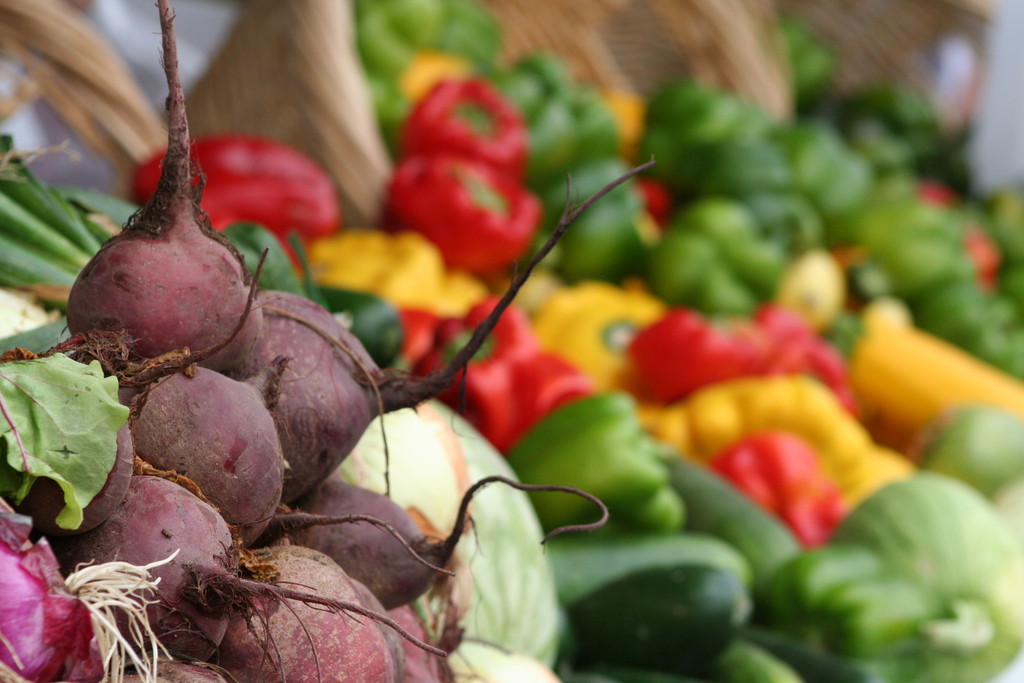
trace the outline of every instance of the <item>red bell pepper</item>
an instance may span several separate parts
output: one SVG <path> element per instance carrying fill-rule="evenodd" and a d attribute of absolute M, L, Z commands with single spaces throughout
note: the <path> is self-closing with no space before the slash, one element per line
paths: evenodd
<path fill-rule="evenodd" d="M 524 177 L 527 154 L 527 129 L 524 120 L 517 109 L 493 86 L 482 78 L 442 80 L 418 101 L 402 124 L 400 148 L 402 157 L 425 155 L 448 154 L 482 162 L 518 180 Z"/>
<path fill-rule="evenodd" d="M 766 431 L 753 434 L 719 452 L 709 462 L 709 467 L 721 475 L 765 509 L 776 515 L 786 523 L 805 546 L 812 547 L 825 543 L 836 526 L 849 511 L 837 485 L 822 471 L 817 454 L 812 447 L 796 435 L 781 431 Z"/>
<path fill-rule="evenodd" d="M 293 232 L 305 241 L 332 234 L 341 227 L 341 208 L 337 189 L 330 175 L 310 157 L 287 145 L 262 137 L 238 134 L 199 136 L 192 142 L 191 151 L 197 171 L 192 184 L 205 183 L 201 203 L 214 228 L 223 229 L 232 223 L 241 221 L 260 223 L 287 244 L 288 235 Z M 132 177 L 132 194 L 135 201 L 143 203 L 154 193 L 160 175 L 164 152 L 160 152 L 138 166 Z"/>
<path fill-rule="evenodd" d="M 424 235 L 439 248 L 447 265 L 480 274 L 492 273 L 510 265 L 526 253 L 538 229 L 542 215 L 541 203 L 524 185 L 482 162 L 441 154 L 410 157 L 400 162 L 394 171 L 386 196 L 386 226 L 392 231 L 411 230 Z"/>
<path fill-rule="evenodd" d="M 707 385 L 755 373 L 759 367 L 760 356 L 757 342 L 752 337 L 719 328 L 696 311 L 684 308 L 672 308 L 652 324 L 639 330 L 626 348 L 628 355 L 646 389 L 656 401 L 669 402 L 683 397 Z"/>
<path fill-rule="evenodd" d="M 796 314 L 784 308 L 769 304 L 761 307 L 751 320 L 736 318 L 717 324 L 691 309 L 673 307 L 658 320 L 637 332 L 627 349 L 627 354 L 645 392 L 655 401 L 668 402 L 678 400 L 707 385 L 746 376 L 806 373 L 815 376 L 831 389 L 841 403 L 853 414 L 857 413 L 856 399 L 848 380 L 845 361 L 836 349 L 823 339 Z"/>
<path fill-rule="evenodd" d="M 759 374 L 781 374 L 804 373 L 814 376 L 829 388 L 847 411 L 854 415 L 858 414 L 857 399 L 849 382 L 846 362 L 837 349 L 814 331 L 801 316 L 786 308 L 770 304 L 760 306 L 754 317 L 754 322 L 762 337 L 763 361 Z"/>
<path fill-rule="evenodd" d="M 403 367 L 415 367 L 432 349 L 437 329 L 442 319 L 440 315 L 432 311 L 421 309 L 399 309 L 399 315 L 403 330 L 402 346 L 399 353 L 399 361 Z"/>
<path fill-rule="evenodd" d="M 647 177 L 638 177 L 636 183 L 643 199 L 645 208 L 659 228 L 665 229 L 674 207 L 674 200 L 668 186 L 659 180 Z"/>
<path fill-rule="evenodd" d="M 452 385 L 439 396 L 440 400 L 459 411 L 502 453 L 507 453 L 534 424 L 553 410 L 571 401 L 594 393 L 590 378 L 561 358 L 541 350 L 524 311 L 514 305 L 507 308 L 482 351 Z M 413 367 L 414 374 L 426 374 L 437 367 L 458 350 L 477 324 L 492 310 L 498 299 L 493 295 L 473 307 L 464 317 L 442 319 L 436 324 L 433 348 Z"/>
<path fill-rule="evenodd" d="M 975 278 L 978 286 L 987 291 L 994 291 L 998 286 L 998 277 L 1002 262 L 1002 254 L 997 244 L 987 232 L 976 224 L 969 224 L 966 229 L 964 235 L 964 248 L 975 268 Z"/>

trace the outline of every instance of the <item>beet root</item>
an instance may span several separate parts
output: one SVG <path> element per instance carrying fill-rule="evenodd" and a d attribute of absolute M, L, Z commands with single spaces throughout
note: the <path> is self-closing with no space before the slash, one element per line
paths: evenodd
<path fill-rule="evenodd" d="M 154 602 L 147 609 L 150 622 L 159 639 L 171 653 L 198 660 L 206 660 L 213 654 L 227 629 L 228 617 L 223 608 L 201 604 L 186 596 L 186 587 L 192 582 L 197 571 L 209 573 L 230 573 L 237 564 L 231 553 L 232 537 L 226 523 L 214 509 L 177 484 L 155 476 L 133 475 L 123 502 L 104 523 L 87 533 L 50 539 L 65 575 L 81 563 L 100 563 L 121 560 L 141 567 L 173 556 L 169 562 L 153 568 L 151 574 L 160 580 Z"/>
<path fill-rule="evenodd" d="M 436 544 L 423 537 L 418 526 L 406 511 L 389 498 L 376 492 L 344 481 L 339 473 L 335 472 L 307 497 L 297 503 L 301 510 L 313 514 L 338 518 L 349 515 L 364 515 L 386 522 L 404 539 L 404 544 L 379 526 L 363 523 L 319 525 L 298 529 L 290 533 L 293 542 L 324 552 L 337 562 L 350 576 L 364 584 L 388 610 L 407 604 L 426 592 L 437 577 L 439 572 L 428 564 L 444 564 L 449 558 L 439 557 Z"/>
<path fill-rule="evenodd" d="M 447 659 L 435 656 L 417 647 L 408 641 L 402 641 L 403 645 L 406 665 L 405 677 L 401 683 L 452 683 L 456 680 Z M 426 625 L 411 605 L 406 605 L 389 611 L 389 615 L 411 633 L 421 640 L 428 641 L 429 637 Z"/>
<path fill-rule="evenodd" d="M 232 619 L 218 652 L 218 663 L 240 681 L 262 682 L 305 683 L 316 681 L 342 683 L 401 683 L 404 673 L 404 654 L 381 630 L 390 628 L 371 619 L 293 600 L 262 600 L 249 620 L 239 616 Z M 293 584 L 327 598 L 361 604 L 367 594 L 331 559 L 319 552 L 298 546 L 284 546 L 260 552 L 280 570 L 279 584 Z M 380 603 L 364 605 L 383 614 Z"/>
<path fill-rule="evenodd" d="M 83 521 L 77 529 L 71 530 L 56 525 L 56 518 L 64 506 L 64 495 L 62 489 L 51 479 L 39 478 L 33 484 L 28 494 L 17 507 L 17 511 L 32 518 L 34 530 L 49 536 L 60 536 L 84 533 L 100 525 L 118 508 L 127 492 L 133 469 L 134 449 L 129 427 L 127 423 L 117 431 L 117 452 L 114 464 L 103 487 L 83 510 Z"/>
<path fill-rule="evenodd" d="M 137 455 L 155 468 L 174 471 L 192 480 L 206 498 L 237 531 L 246 546 L 259 536 L 280 502 L 283 476 L 283 456 L 275 425 L 262 391 L 262 382 L 239 382 L 209 369 L 197 368 L 194 375 L 174 374 L 152 385 L 146 394 L 131 424 Z"/>
<path fill-rule="evenodd" d="M 310 491 L 336 468 L 351 451 L 377 412 L 368 396 L 366 386 L 357 380 L 378 368 L 360 342 L 325 309 L 307 298 L 285 292 L 265 291 L 259 294 L 258 301 L 263 313 L 263 332 L 255 347 L 228 375 L 238 378 L 247 378 L 259 372 L 279 356 L 289 359 L 280 380 L 279 391 L 273 413 L 286 463 L 282 500 L 288 504 Z"/>
<path fill-rule="evenodd" d="M 224 236 L 213 230 L 199 204 L 199 191 L 193 191 L 189 133 L 178 66 L 172 15 L 166 0 L 159 1 L 163 40 L 163 59 L 169 90 L 167 110 L 169 134 L 167 152 L 159 185 L 151 199 L 131 218 L 122 232 L 108 240 L 80 272 L 70 291 L 67 307 L 67 325 L 73 335 L 93 330 L 126 331 L 136 355 L 149 359 L 184 347 L 193 352 L 212 351 L 203 363 L 215 369 L 227 369 L 256 342 L 261 326 L 261 311 L 249 309 L 251 277 L 237 251 Z"/>

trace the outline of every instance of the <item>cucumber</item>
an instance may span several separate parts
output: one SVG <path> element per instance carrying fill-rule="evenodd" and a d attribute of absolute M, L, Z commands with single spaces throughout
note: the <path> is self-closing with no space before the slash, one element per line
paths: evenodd
<path fill-rule="evenodd" d="M 882 678 L 839 656 L 825 652 L 795 638 L 777 631 L 747 624 L 740 629 L 740 639 L 761 647 L 788 664 L 808 683 L 814 683 L 818 681 L 833 683 L 886 683 Z"/>
<path fill-rule="evenodd" d="M 717 659 L 712 668 L 714 683 L 804 683 L 804 679 L 787 663 L 766 649 L 749 641 L 738 639 L 733 641 L 723 654 Z"/>
<path fill-rule="evenodd" d="M 696 532 L 685 532 L 674 534 L 623 532 L 607 532 L 603 529 L 587 534 L 567 534 L 551 538 L 546 545 L 553 569 L 559 601 L 564 605 L 571 605 L 587 594 L 608 583 L 636 571 L 653 567 L 667 568 L 695 564 L 704 564 L 721 568 L 732 572 L 749 588 L 752 576 L 749 563 L 736 549 L 723 541 L 707 534 Z"/>
<path fill-rule="evenodd" d="M 575 672 L 562 678 L 562 683 L 710 683 L 704 679 L 700 679 L 670 674 L 645 669 L 599 665 L 586 672 Z"/>
<path fill-rule="evenodd" d="M 584 669 L 598 664 L 651 669 L 659 672 L 682 675 L 695 675 L 721 654 L 734 638 L 740 625 L 746 622 L 751 610 L 750 596 L 740 580 L 732 571 L 708 565 L 695 564 L 673 567 L 652 567 L 634 572 L 606 584 L 584 596 L 566 609 L 573 647 L 570 654 L 572 666 Z"/>
<path fill-rule="evenodd" d="M 711 535 L 732 545 L 748 560 L 753 574 L 753 592 L 756 597 L 763 593 L 772 574 L 780 565 L 801 551 L 801 545 L 794 535 L 782 521 L 763 509 L 725 479 L 705 466 L 678 458 L 668 462 L 671 484 L 686 502 L 688 511 L 686 529 Z"/>

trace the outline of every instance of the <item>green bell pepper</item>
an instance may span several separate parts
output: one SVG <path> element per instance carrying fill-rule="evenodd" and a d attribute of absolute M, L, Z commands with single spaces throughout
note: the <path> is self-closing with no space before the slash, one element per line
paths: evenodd
<path fill-rule="evenodd" d="M 853 658 L 869 658 L 890 653 L 908 645 L 917 637 L 920 624 L 942 617 L 942 606 L 934 595 L 923 585 L 890 571 L 873 552 L 860 546 L 833 544 L 805 551 L 781 566 L 774 575 L 764 599 L 765 619 L 770 627 L 789 633 L 832 653 Z"/>
<path fill-rule="evenodd" d="M 635 400 L 624 392 L 609 392 L 579 399 L 558 408 L 532 427 L 508 454 L 508 462 L 523 483 L 569 486 L 579 488 L 601 499 L 607 506 L 615 525 L 655 531 L 671 532 L 680 530 L 686 514 L 683 499 L 671 488 L 666 459 L 676 457 L 664 445 L 650 437 L 639 422 Z M 541 522 L 547 531 L 564 525 L 591 522 L 594 516 L 593 505 L 585 499 L 573 496 L 554 496 L 542 492 L 530 495 Z"/>
<path fill-rule="evenodd" d="M 940 115 L 934 103 L 922 92 L 893 83 L 879 83 L 849 93 L 836 103 L 836 122 L 845 135 L 849 136 L 866 127 L 880 127 L 903 139 L 910 147 L 917 166 L 933 155 L 939 146 L 942 135 Z"/>
<path fill-rule="evenodd" d="M 619 146 L 619 133 L 614 116 L 595 88 L 575 83 L 565 63 L 556 55 L 539 52 L 526 56 L 508 68 L 494 73 L 492 81 L 522 111 L 528 127 L 527 185 L 535 191 L 541 191 L 555 181 L 563 182 L 563 200 L 565 177 L 587 161 L 615 156 Z"/>
<path fill-rule="evenodd" d="M 355 7 L 356 46 L 364 69 L 381 132 L 392 154 L 397 153 L 397 131 L 413 104 L 399 89 L 400 76 L 418 51 L 429 49 L 441 51 L 466 58 L 478 72 L 485 73 L 493 69 L 497 61 L 500 47 L 499 28 L 495 19 L 486 8 L 473 0 L 356 0 Z"/>
<path fill-rule="evenodd" d="M 354 7 L 355 13 L 356 45 L 364 68 L 371 77 L 395 81 L 417 51 L 429 45 L 442 27 L 443 7 L 439 0 L 356 0 Z"/>
<path fill-rule="evenodd" d="M 572 284 L 587 280 L 597 280 L 618 283 L 641 272 L 646 248 L 640 227 L 644 217 L 643 202 L 635 181 L 631 178 L 610 192 L 577 218 L 548 258 L 547 265 L 567 283 Z M 618 157 L 607 157 L 583 163 L 573 171 L 568 181 L 564 178 L 551 180 L 539 195 L 544 208 L 544 218 L 536 243 L 542 245 L 563 215 L 567 198 L 572 202 L 590 196 L 627 173 L 629 166 Z"/>
<path fill-rule="evenodd" d="M 825 91 L 834 77 L 838 63 L 836 51 L 818 35 L 805 19 L 791 15 L 781 15 L 779 19 L 779 28 L 790 66 L 794 100 L 798 112 L 806 112 L 813 109 L 821 100 Z"/>
<path fill-rule="evenodd" d="M 501 41 L 501 30 L 496 19 L 484 4 L 474 0 L 441 0 L 442 8 L 442 19 L 440 28 L 429 46 L 434 49 L 463 57 L 469 61 L 479 73 L 491 73 L 496 67 L 500 53 Z"/>
<path fill-rule="evenodd" d="M 753 213 L 759 228 L 759 232 L 768 240 L 777 244 L 788 254 L 795 257 L 811 249 L 822 247 L 824 243 L 824 227 L 821 215 L 811 202 L 803 195 L 796 192 L 780 192 L 761 191 L 741 198 L 742 203 Z"/>
<path fill-rule="evenodd" d="M 677 193 L 693 192 L 692 183 L 695 177 L 699 180 L 704 159 L 700 151 L 714 150 L 716 145 L 726 145 L 715 178 L 727 177 L 730 170 L 740 174 L 744 173 L 742 159 L 729 160 L 748 148 L 745 143 L 752 140 L 762 140 L 774 125 L 766 113 L 732 93 L 708 87 L 691 80 L 680 80 L 667 83 L 653 92 L 648 99 L 642 133 L 638 142 L 637 159 L 655 158 L 658 163 L 648 172 L 651 176 L 664 182 Z M 776 159 L 771 159 L 772 169 L 777 167 Z M 756 169 L 749 169 L 751 174 L 762 173 Z M 772 151 L 759 156 L 772 157 Z"/>
<path fill-rule="evenodd" d="M 854 244 L 865 248 L 871 260 L 877 263 L 889 281 L 892 294 L 907 301 L 913 309 L 915 299 L 938 287 L 974 279 L 974 267 L 963 246 L 963 229 L 955 212 L 929 204 L 915 198 L 908 198 L 868 206 L 850 224 L 849 238 Z"/>
<path fill-rule="evenodd" d="M 786 252 L 778 245 L 761 236 L 754 215 L 740 201 L 722 198 L 705 198 L 692 203 L 675 215 L 660 240 L 650 248 L 646 264 L 646 277 L 652 292 L 670 304 L 694 308 L 707 315 L 750 315 L 759 304 L 772 298 L 788 262 Z"/>
<path fill-rule="evenodd" d="M 1005 189 L 993 193 L 985 199 L 980 213 L 977 217 L 982 226 L 993 239 L 999 248 L 1005 269 L 1024 263 L 1024 195 L 1013 189 Z"/>
<path fill-rule="evenodd" d="M 779 127 L 772 135 L 772 140 L 782 149 L 791 169 L 794 188 L 811 202 L 826 221 L 840 219 L 850 215 L 865 205 L 869 196 L 873 180 L 870 163 L 864 158 L 850 149 L 836 129 L 820 123 L 802 122 Z"/>
<path fill-rule="evenodd" d="M 677 193 L 687 196 L 696 196 L 700 197 L 718 195 L 737 197 L 757 192 L 779 192 L 787 190 L 792 184 L 792 172 L 782 148 L 772 140 L 759 138 L 753 139 L 738 138 L 698 143 L 686 150 L 682 158 L 672 160 L 678 174 L 670 183 Z M 654 151 L 653 157 L 660 162 L 665 156 Z"/>
<path fill-rule="evenodd" d="M 967 351 L 973 355 L 1015 376 L 1024 377 L 1024 329 L 1020 312 L 1010 297 L 981 289 L 973 280 L 963 280 L 933 289 L 918 297 L 911 311 L 917 326 Z"/>

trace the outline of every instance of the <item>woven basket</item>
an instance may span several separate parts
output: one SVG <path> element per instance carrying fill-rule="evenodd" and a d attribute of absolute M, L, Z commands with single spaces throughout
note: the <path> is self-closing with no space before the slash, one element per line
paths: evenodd
<path fill-rule="evenodd" d="M 777 0 L 779 12 L 803 18 L 827 43 L 835 48 L 839 61 L 834 87 L 837 92 L 845 92 L 878 82 L 891 82 L 924 91 L 930 87 L 930 76 L 926 60 L 928 52 L 944 38 L 953 35 L 961 36 L 971 43 L 979 55 L 983 55 L 989 19 L 994 8 L 995 0 L 831 0 Z"/>
<path fill-rule="evenodd" d="M 241 16 L 200 81 L 189 91 L 187 104 L 191 130 L 196 134 L 230 131 L 263 135 L 292 145 L 317 159 L 335 178 L 340 190 L 347 225 L 375 225 L 379 216 L 383 195 L 392 171 L 391 161 L 381 136 L 359 58 L 354 49 L 352 3 L 334 0 L 253 0 L 244 4 Z"/>
<path fill-rule="evenodd" d="M 503 56 L 507 61 L 534 50 L 552 51 L 564 57 L 578 79 L 604 87 L 646 94 L 665 81 L 687 75 L 709 85 L 730 90 L 755 102 L 779 118 L 787 118 L 793 109 L 788 66 L 777 34 L 775 7 L 771 0 L 576 0 L 567 3 L 548 0 L 482 0 L 498 19 L 503 31 Z"/>
<path fill-rule="evenodd" d="M 138 162 L 166 143 L 166 134 L 161 117 L 150 105 L 128 68 L 82 14 L 70 10 L 65 0 L 0 0 L 0 56 L 16 63 L 24 74 L 12 96 L 0 100 L 0 118 L 5 117 L 39 98 L 45 99 L 87 148 L 112 163 L 119 180 L 123 181 Z"/>

